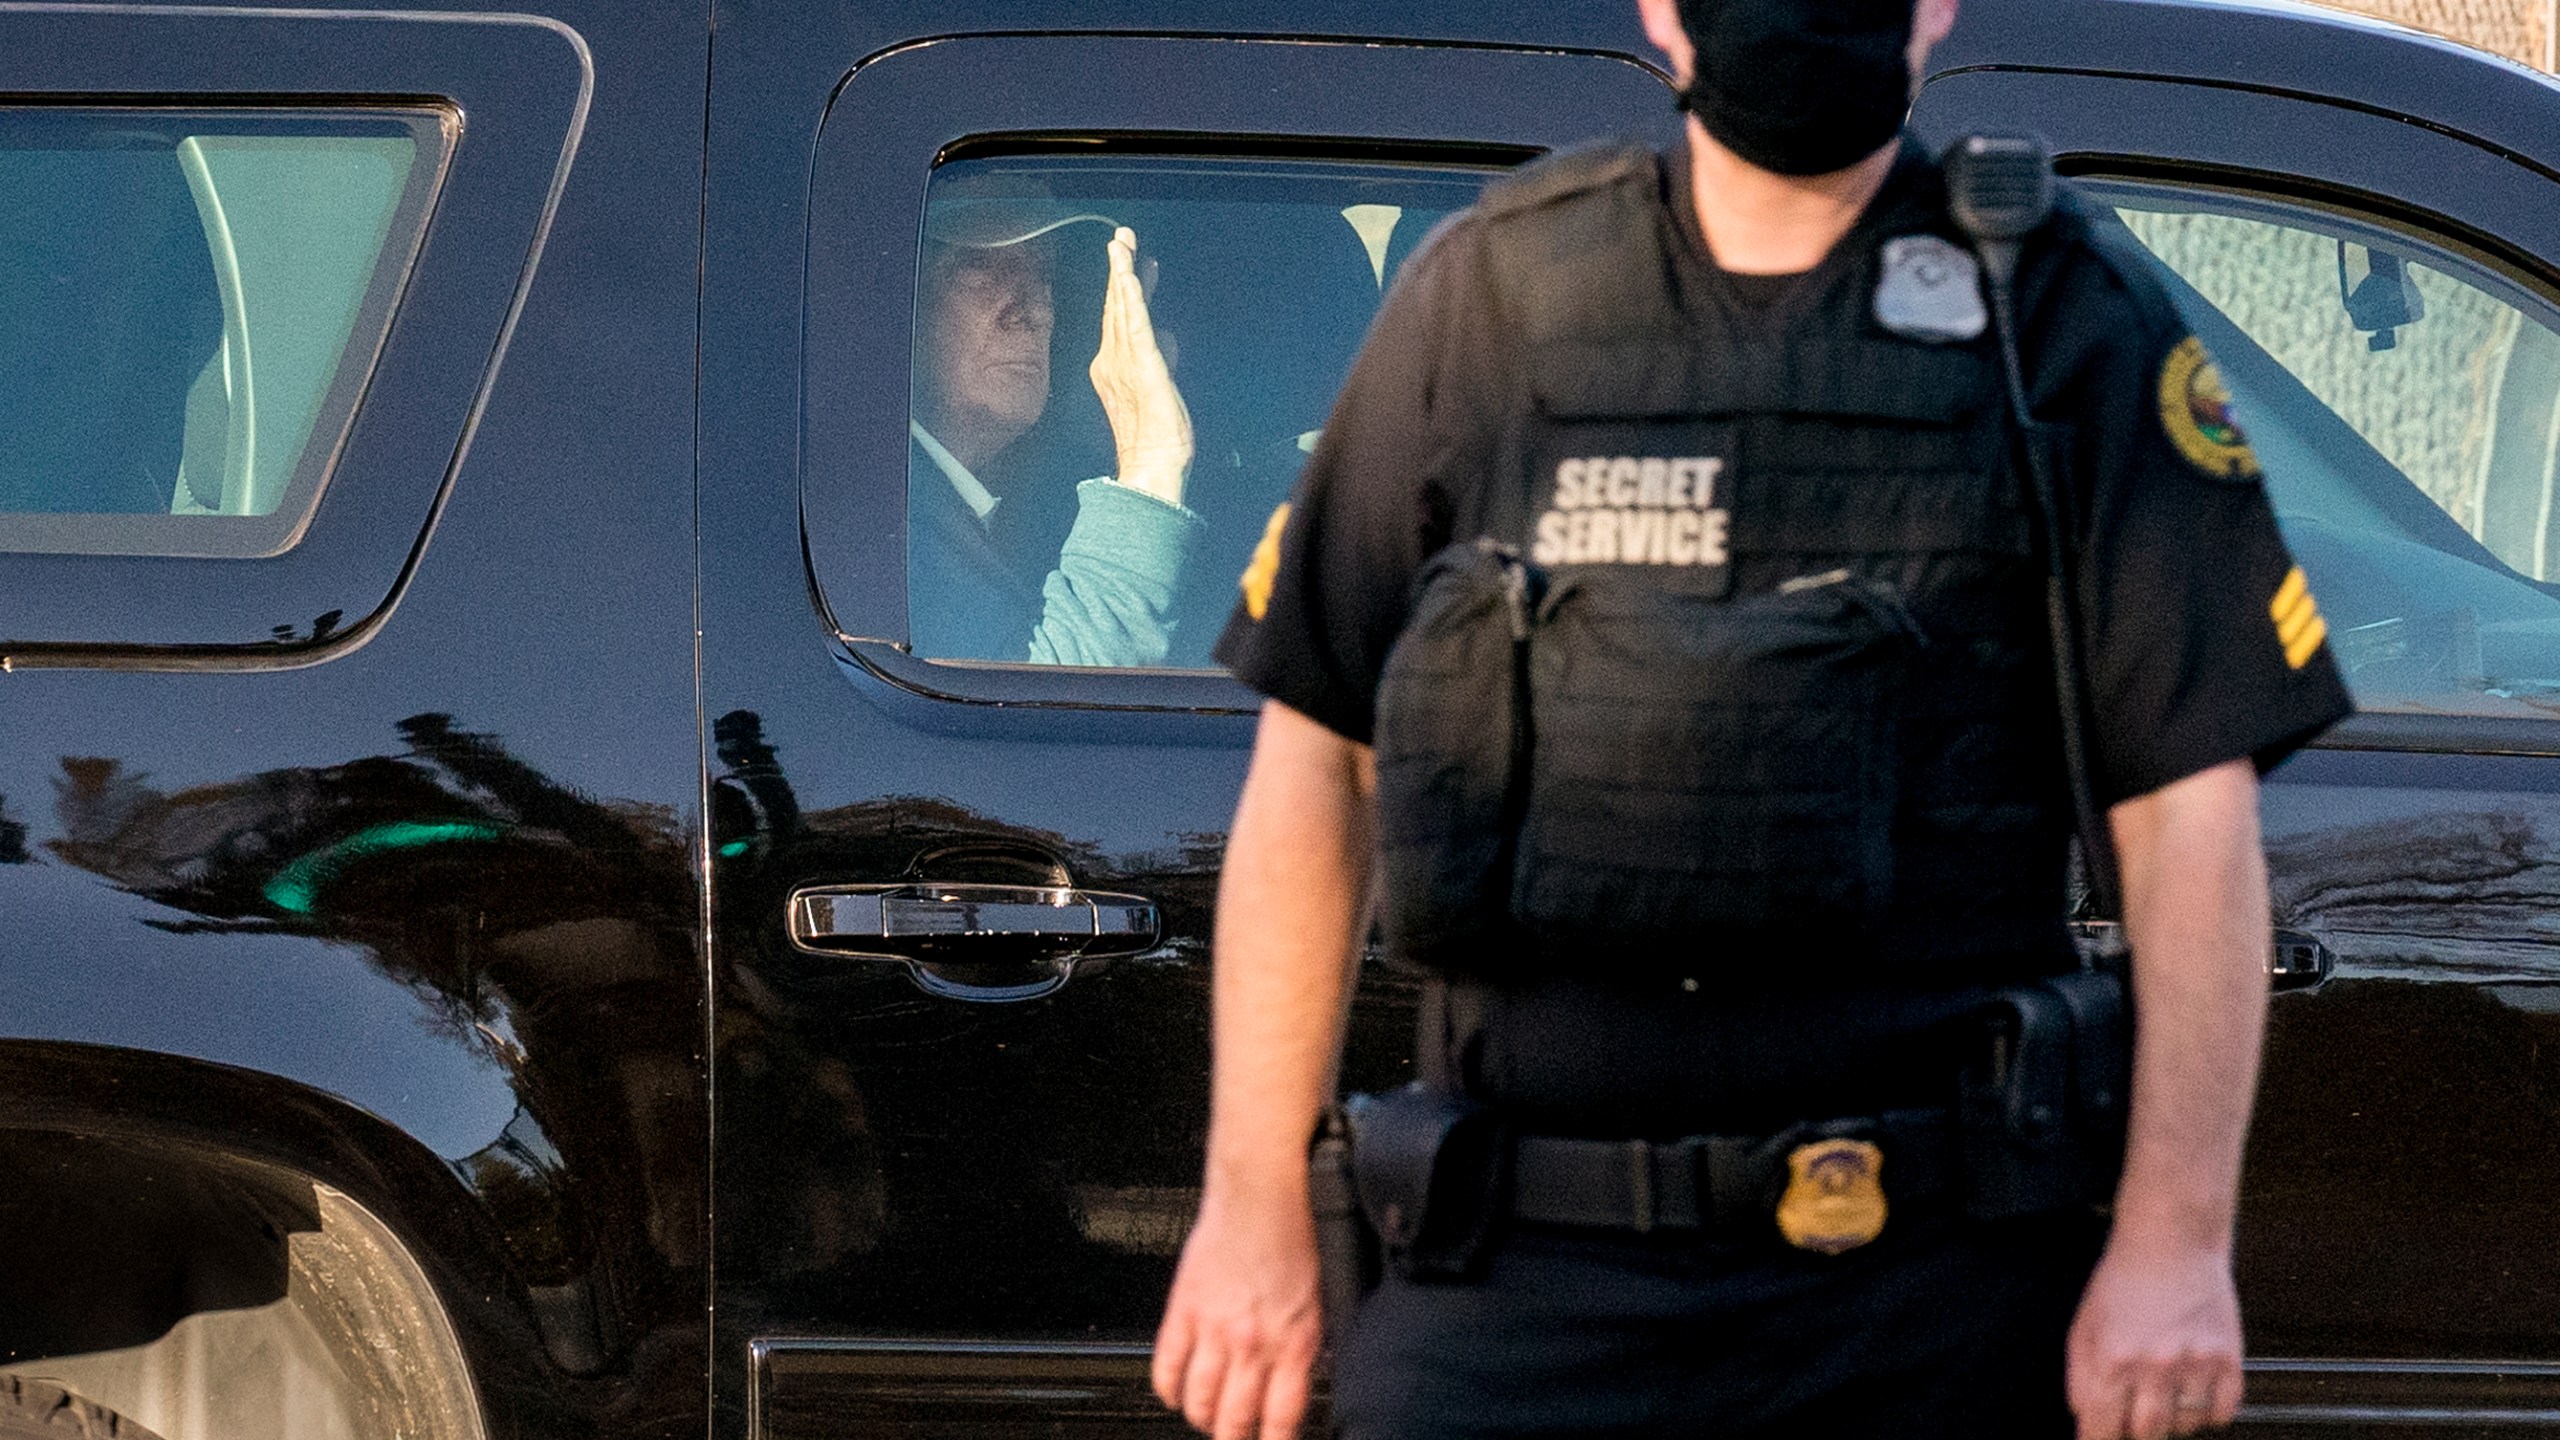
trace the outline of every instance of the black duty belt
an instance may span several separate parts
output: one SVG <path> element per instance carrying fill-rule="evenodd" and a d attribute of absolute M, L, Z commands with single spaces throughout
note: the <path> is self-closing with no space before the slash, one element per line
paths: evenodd
<path fill-rule="evenodd" d="M 1829 1251 L 1856 1248 L 1882 1228 L 1885 1205 L 1921 1202 L 1953 1190 L 1959 1175 L 1955 1118 L 1948 1109 L 1893 1111 L 1874 1118 L 1801 1125 L 1772 1136 L 1693 1136 L 1670 1142 L 1520 1136 L 1514 1143 L 1510 1209 L 1515 1219 L 1541 1223 L 1650 1232 L 1659 1230 L 1761 1235 L 1776 1226 L 1801 1247 Z M 1826 1205 L 1841 1224 L 1813 1223 L 1810 1243 L 1799 1218 Z M 1862 1205 L 1873 1207 L 1873 1227 L 1861 1222 Z"/>

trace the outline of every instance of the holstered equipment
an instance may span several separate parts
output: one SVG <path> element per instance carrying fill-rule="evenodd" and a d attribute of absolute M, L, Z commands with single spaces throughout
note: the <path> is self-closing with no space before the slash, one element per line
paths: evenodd
<path fill-rule="evenodd" d="M 1456 1279 L 1472 1278 L 1498 1225 L 1509 1180 L 1510 1137 L 1493 1110 L 1461 1095 L 1417 1083 L 1380 1095 L 1353 1095 L 1344 1103 L 1352 1144 L 1351 1176 L 1360 1207 L 1377 1236 L 1385 1263 L 1407 1278 Z"/>
<path fill-rule="evenodd" d="M 1956 1104 L 1797 1124 L 1771 1134 L 1685 1136 L 1667 1141 L 1511 1134 L 1493 1110 L 1434 1082 L 1349 1099 L 1318 1139 L 1317 1209 L 1333 1304 L 1343 1313 L 1388 1266 L 1410 1280 L 1471 1279 L 1508 1221 L 1679 1235 L 1729 1243 L 1778 1242 L 1800 1176 L 1790 1166 L 1834 1141 L 1874 1147 L 1878 1232 L 1894 1206 L 1936 1205 L 1984 1220 L 2108 1203 L 2119 1173 L 2130 1084 L 2131 1024 L 2122 975 L 2112 969 L 2093 969 L 1998 991 L 1976 1014 L 1969 1059 L 1955 1079 Z"/>
<path fill-rule="evenodd" d="M 2091 969 L 2001 991 L 1983 1014 L 1981 1041 L 1959 1084 L 1966 1213 L 1987 1220 L 2111 1201 L 2121 1168 L 2131 1079 L 2132 1021 L 2123 975 L 2111 969 Z"/>
<path fill-rule="evenodd" d="M 1336 1344 L 1347 1332 L 1361 1300 L 1381 1281 L 1383 1259 L 1377 1236 L 1359 1207 L 1351 1169 L 1351 1139 L 1345 1107 L 1337 1105 L 1327 1109 L 1310 1149 L 1310 1196 L 1320 1271 L 1320 1304 L 1325 1335 Z"/>

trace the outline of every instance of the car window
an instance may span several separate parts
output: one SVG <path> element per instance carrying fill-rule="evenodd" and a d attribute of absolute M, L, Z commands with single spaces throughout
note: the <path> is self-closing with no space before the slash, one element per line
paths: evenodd
<path fill-rule="evenodd" d="M 1387 286 L 1432 226 L 1473 200 L 1490 172 L 1438 167 L 1274 159 L 1036 155 L 951 161 L 932 173 L 918 275 L 909 457 L 909 628 L 913 653 L 924 658 L 1126 668 L 1204 668 L 1251 554 L 1309 451 Z M 1135 242 L 1122 261 L 1121 302 L 1111 305 L 1114 236 Z M 1189 470 L 1166 460 L 1188 429 Z"/>
<path fill-rule="evenodd" d="M 0 107 L 0 389 L 11 398 L 0 414 L 0 551 L 255 556 L 288 549 L 309 517 L 423 226 L 425 197 L 447 141 L 435 114 L 221 113 Z"/>
<path fill-rule="evenodd" d="M 2492 716 L 2560 715 L 2560 531 L 2553 486 L 2560 447 L 2560 317 L 2546 301 L 2451 248 L 2323 208 L 2180 187 L 2099 182 L 2086 186 L 2122 227 L 2116 237 L 2159 263 L 2190 322 L 2215 354 L 2238 417 L 2261 458 L 2277 514 L 2330 622 L 2330 639 L 2362 710 Z"/>

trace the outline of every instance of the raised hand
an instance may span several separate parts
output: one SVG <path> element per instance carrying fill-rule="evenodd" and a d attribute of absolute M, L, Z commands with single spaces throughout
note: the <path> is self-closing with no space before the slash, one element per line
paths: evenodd
<path fill-rule="evenodd" d="M 1195 444 L 1190 416 L 1154 332 L 1146 296 L 1135 269 L 1137 239 L 1132 229 L 1119 227 L 1108 243 L 1109 269 L 1099 349 L 1088 371 L 1112 430 L 1117 451 L 1117 482 L 1173 505 L 1181 505 Z"/>

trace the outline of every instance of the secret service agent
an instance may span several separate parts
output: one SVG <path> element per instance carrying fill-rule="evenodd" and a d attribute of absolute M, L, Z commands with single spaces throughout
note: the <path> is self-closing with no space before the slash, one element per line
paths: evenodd
<path fill-rule="evenodd" d="M 1644 22 L 1688 87 L 1679 143 L 1566 155 L 1499 185 L 1408 264 L 1294 495 L 1249 573 L 1220 657 L 1269 699 L 1229 849 L 1217 944 L 1216 1056 L 1207 1183 L 1155 1351 L 1159 1395 L 1223 1438 L 1294 1429 L 1320 1337 L 1304 1144 L 1327 1094 L 1373 874 L 1391 955 L 1435 975 L 1423 1078 L 1501 1116 L 1514 1171 L 1488 1248 L 1451 1272 L 1389 1276 L 1336 1343 L 1335 1413 L 1350 1436 L 1585 1434 L 2066 1435 L 2171 1435 L 2228 1422 L 2239 1402 L 2239 1324 L 2229 1267 L 2233 1200 L 2263 1011 L 2267 908 L 2255 776 L 2350 708 L 2309 590 L 2289 556 L 2213 368 L 2154 282 L 2072 204 L 2030 238 L 2016 288 L 2030 401 L 2066 488 L 2089 694 L 2088 776 L 2120 852 L 2139 1041 L 2111 1228 L 2083 1204 L 1988 1218 L 1949 1126 L 1988 998 L 2076 966 L 2062 922 L 2069 810 L 2039 584 L 2043 571 L 1979 276 L 1934 163 L 1895 134 L 1922 59 L 1953 22 L 1954 1 L 1643 0 Z M 1623 1189 L 1604 1195 L 1592 1154 L 1629 1156 Z M 1802 1135 L 1774 1176 L 1769 1198 L 1752 1157 Z"/>

